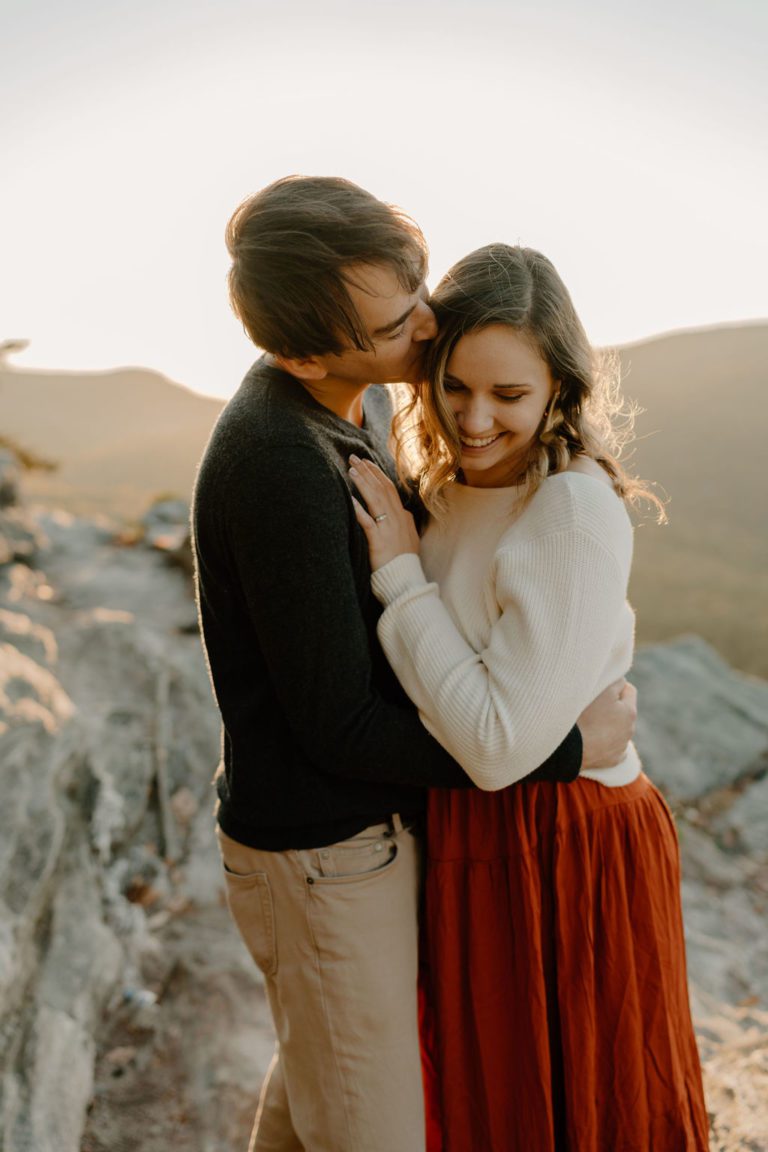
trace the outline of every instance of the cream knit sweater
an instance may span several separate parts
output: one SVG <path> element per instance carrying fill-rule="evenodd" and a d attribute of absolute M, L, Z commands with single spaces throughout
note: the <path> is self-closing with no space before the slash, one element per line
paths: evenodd
<path fill-rule="evenodd" d="M 396 674 L 420 712 L 422 722 L 483 791 L 500 789 L 531 773 L 563 739 L 585 707 L 612 682 L 626 674 L 633 658 L 634 613 L 625 599 L 632 555 L 632 529 L 622 502 L 602 479 L 576 471 L 548 477 L 522 512 L 515 488 L 483 489 L 454 483 L 447 489 L 448 515 L 444 521 L 431 520 L 422 538 L 421 555 L 403 554 L 372 574 L 373 592 L 386 607 L 378 626 L 379 639 Z M 641 770 L 636 751 L 631 745 L 626 759 L 614 768 L 581 774 L 615 787 L 631 782 Z"/>

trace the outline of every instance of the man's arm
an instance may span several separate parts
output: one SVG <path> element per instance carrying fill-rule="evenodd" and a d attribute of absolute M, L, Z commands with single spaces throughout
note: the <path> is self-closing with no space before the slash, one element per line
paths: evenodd
<path fill-rule="evenodd" d="M 625 680 L 619 680 L 607 688 L 579 715 L 578 724 L 583 740 L 582 769 L 602 769 L 618 764 L 625 758 L 628 743 L 633 738 L 637 717 L 637 690 Z"/>
<path fill-rule="evenodd" d="M 578 778 L 583 760 L 583 736 L 578 726 L 574 726 L 556 750 L 534 771 L 524 778 L 533 781 L 544 781 L 566 783 L 570 783 Z"/>

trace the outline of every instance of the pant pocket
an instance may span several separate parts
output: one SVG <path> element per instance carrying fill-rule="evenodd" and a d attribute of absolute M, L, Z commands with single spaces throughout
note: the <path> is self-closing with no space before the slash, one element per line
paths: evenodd
<path fill-rule="evenodd" d="M 271 888 L 266 873 L 259 872 L 242 875 L 231 871 L 225 864 L 224 869 L 228 906 L 245 944 L 257 965 L 265 976 L 273 976 L 277 969 L 277 955 L 274 912 Z"/>
<path fill-rule="evenodd" d="M 327 881 L 345 882 L 364 878 L 372 874 L 384 871 L 394 864 L 398 851 L 397 841 L 386 832 L 379 835 L 361 834 L 357 837 L 319 849 L 299 850 L 298 855 L 306 875 L 320 882 Z"/>

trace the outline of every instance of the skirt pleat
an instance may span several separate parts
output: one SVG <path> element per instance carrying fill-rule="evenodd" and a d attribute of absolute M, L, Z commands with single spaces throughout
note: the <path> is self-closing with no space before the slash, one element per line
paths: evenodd
<path fill-rule="evenodd" d="M 677 837 L 667 804 L 645 775 L 626 787 L 609 789 L 586 779 L 567 785 L 525 782 L 499 793 L 435 791 L 429 805 L 424 961 L 425 1037 L 430 1039 L 428 1084 L 431 1152 L 706 1152 L 708 1124 L 687 992 Z"/>

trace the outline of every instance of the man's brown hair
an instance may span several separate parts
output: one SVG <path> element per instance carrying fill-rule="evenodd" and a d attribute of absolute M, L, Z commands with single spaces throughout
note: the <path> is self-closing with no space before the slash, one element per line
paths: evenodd
<path fill-rule="evenodd" d="M 427 256 L 426 242 L 418 226 L 398 208 L 382 202 L 353 183 L 342 178 L 290 176 L 274 182 L 242 203 L 229 221 L 225 238 L 232 261 L 228 282 L 231 305 L 254 344 L 274 354 L 293 357 L 339 353 L 350 347 L 371 351 L 371 339 L 349 295 L 347 275 L 351 266 L 362 264 L 386 264 L 392 268 L 403 288 L 415 292 L 426 274 Z"/>

